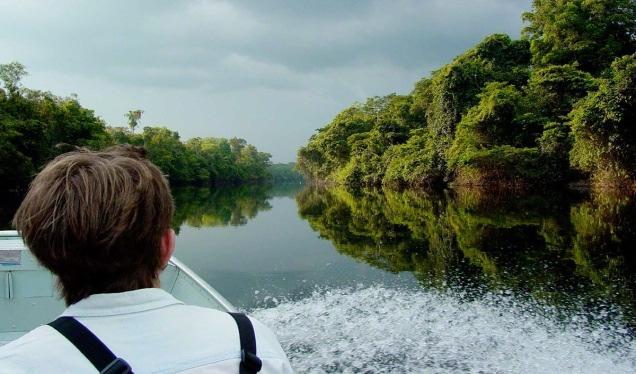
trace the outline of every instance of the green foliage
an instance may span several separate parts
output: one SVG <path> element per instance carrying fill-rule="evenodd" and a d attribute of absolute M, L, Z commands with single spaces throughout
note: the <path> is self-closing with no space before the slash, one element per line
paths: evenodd
<path fill-rule="evenodd" d="M 426 116 L 432 102 L 432 82 L 430 78 L 423 78 L 415 84 L 413 91 L 411 92 L 412 104 L 410 107 L 410 114 L 415 122 L 422 126 L 426 125 Z"/>
<path fill-rule="evenodd" d="M 452 143 L 456 126 L 468 109 L 478 101 L 478 95 L 488 82 L 495 81 L 509 82 L 515 87 L 523 85 L 528 80 L 530 55 L 528 42 L 524 41 L 512 41 L 507 35 L 494 35 L 485 39 L 473 48 L 455 59 L 452 63 L 433 73 L 432 77 L 423 79 L 417 83 L 412 93 L 405 96 L 394 95 L 370 99 L 364 105 L 358 104 L 344 111 L 331 123 L 318 131 L 298 153 L 298 168 L 310 178 L 333 181 L 352 187 L 357 187 L 383 184 L 396 186 L 413 185 L 429 186 L 440 183 L 448 174 L 446 152 Z M 350 123 L 354 113 L 358 126 L 342 126 Z"/>
<path fill-rule="evenodd" d="M 18 91 L 21 86 L 20 82 L 23 77 L 28 74 L 25 68 L 25 66 L 18 62 L 15 61 L 7 64 L 0 64 L 0 79 L 3 83 L 10 95 L 15 95 Z"/>
<path fill-rule="evenodd" d="M 145 127 L 142 134 L 143 144 L 148 153 L 149 159 L 162 170 L 173 183 L 181 183 L 186 184 L 194 182 L 193 169 L 188 156 L 185 145 L 180 141 L 179 134 L 164 127 Z"/>
<path fill-rule="evenodd" d="M 18 148 L 23 148 L 21 147 L 22 134 L 12 128 L 8 122 L 0 121 L 0 178 L 2 190 L 15 189 L 25 182 L 26 177 L 34 174 L 34 166 L 31 159 L 21 152 Z"/>
<path fill-rule="evenodd" d="M 430 187 L 443 178 L 438 168 L 437 170 L 433 157 L 434 152 L 429 148 L 431 143 L 427 144 L 427 135 L 426 130 L 422 129 L 413 132 L 411 137 L 405 144 L 393 146 L 386 151 L 383 156 L 384 162 L 387 166 L 386 172 L 383 181 L 384 185 L 397 187 L 414 186 Z"/>
<path fill-rule="evenodd" d="M 351 149 L 351 145 L 347 140 L 352 135 L 369 131 L 372 126 L 372 120 L 374 117 L 373 108 L 359 104 L 356 104 L 337 115 L 335 119 L 328 125 L 321 129 L 311 137 L 307 146 L 303 147 L 299 150 L 297 163 L 300 171 L 308 177 L 316 179 L 330 179 L 335 171 L 345 165 L 349 160 Z"/>
<path fill-rule="evenodd" d="M 340 113 L 332 122 L 313 135 L 307 145 L 299 150 L 297 163 L 299 170 L 309 178 L 336 181 L 352 186 L 373 185 L 381 182 L 385 169 L 382 163 L 382 154 L 393 145 L 402 143 L 407 140 L 412 129 L 423 126 L 420 115 L 410 109 L 413 102 L 411 96 L 391 95 L 369 99 L 363 104 L 356 104 Z"/>
<path fill-rule="evenodd" d="M 528 24 L 522 33 L 530 40 L 534 64 L 539 65 L 558 64 L 556 65 L 577 63 L 582 70 L 593 73 L 599 73 L 608 67 L 615 57 L 633 53 L 636 49 L 636 3 L 632 0 L 533 0 L 533 10 L 524 14 L 523 18 Z"/>
<path fill-rule="evenodd" d="M 538 144 L 543 163 L 542 167 L 544 168 L 546 181 L 565 181 L 569 174 L 569 154 L 571 147 L 570 127 L 566 124 L 555 122 L 550 122 L 544 125 L 544 130 L 541 136 L 538 140 Z"/>
<path fill-rule="evenodd" d="M 178 133 L 163 127 L 145 127 L 142 133 L 134 133 L 143 111 L 135 110 L 128 112 L 129 128 L 108 126 L 90 110 L 82 107 L 75 97 L 61 98 L 50 93 L 21 88 L 19 80 L 26 72 L 20 63 L 0 65 L 0 76 L 7 91 L 0 89 L 0 190 L 18 190 L 24 188 L 32 177 L 46 162 L 61 153 L 81 147 L 97 150 L 116 144 L 131 144 L 145 147 L 151 160 L 165 173 L 173 184 L 200 184 L 233 183 L 264 180 L 269 177 L 270 155 L 259 151 L 242 139 L 195 138 L 183 143 Z"/>
<path fill-rule="evenodd" d="M 515 121 L 517 115 L 521 94 L 514 86 L 496 82 L 487 85 L 479 96 L 481 102 L 470 109 L 459 124 L 453 144 L 447 153 L 450 167 L 454 167 L 463 154 L 477 149 L 486 148 L 506 144 L 513 144 L 520 130 Z"/>
<path fill-rule="evenodd" d="M 267 170 L 270 165 L 270 154 L 259 151 L 243 139 L 235 138 L 230 139 L 216 138 L 193 138 L 184 143 L 180 139 L 179 134 L 165 127 L 145 127 L 142 133 L 136 134 L 127 128 L 117 127 L 109 127 L 108 131 L 114 144 L 130 144 L 142 146 L 148 151 L 149 159 L 159 167 L 167 176 L 172 183 L 178 185 L 200 185 L 234 183 L 265 180 L 269 175 Z"/>
<path fill-rule="evenodd" d="M 550 65 L 537 68 L 533 71 L 526 90 L 528 97 L 528 105 L 535 109 L 536 113 L 548 118 L 557 119 L 565 117 L 571 110 L 576 101 L 585 96 L 589 91 L 594 89 L 596 85 L 594 80 L 590 74 L 578 70 L 576 66 L 572 65 Z"/>
<path fill-rule="evenodd" d="M 43 164 L 64 151 L 77 147 L 86 147 L 97 149 L 109 144 L 110 140 L 102 120 L 94 115 L 93 111 L 83 108 L 75 98 L 61 98 L 50 93 L 20 88 L 19 78 L 27 73 L 19 62 L 0 66 L 0 70 L 8 94 L 0 88 L 0 190 L 13 190 L 23 188 Z"/>
<path fill-rule="evenodd" d="M 470 109 L 459 124 L 453 144 L 448 151 L 448 164 L 454 174 L 455 184 L 480 185 L 502 185 L 517 186 L 529 183 L 538 183 L 544 181 L 547 170 L 541 160 L 539 150 L 534 147 L 538 131 L 536 124 L 528 120 L 529 115 L 524 115 L 522 93 L 512 85 L 497 82 L 488 84 L 479 96 L 480 100 L 479 104 Z"/>
<path fill-rule="evenodd" d="M 132 110 L 125 114 L 126 119 L 127 117 L 129 127 L 132 132 L 134 132 L 136 127 L 138 126 L 140 120 L 143 113 L 143 110 Z"/>
<path fill-rule="evenodd" d="M 270 165 L 267 169 L 267 171 L 272 181 L 277 182 L 294 182 L 298 183 L 303 182 L 304 179 L 301 173 L 296 169 L 296 165 L 293 161 L 289 163 L 278 163 Z"/>
<path fill-rule="evenodd" d="M 607 78 L 601 80 L 598 90 L 589 93 L 575 108 L 570 115 L 572 123 L 574 142 L 571 154 L 571 160 L 574 166 L 592 174 L 598 182 L 609 184 L 623 184 L 627 182 L 633 183 L 636 178 L 636 54 L 617 59 L 612 65 Z"/>
<path fill-rule="evenodd" d="M 430 187 L 445 183 L 476 185 L 489 184 L 522 187 L 535 184 L 556 184 L 581 176 L 579 169 L 593 175 L 596 181 L 606 184 L 632 183 L 635 179 L 634 97 L 633 56 L 622 57 L 636 50 L 636 3 L 632 0 L 534 0 L 532 11 L 523 15 L 526 24 L 523 40 L 511 40 L 508 36 L 497 34 L 489 36 L 438 70 L 417 82 L 410 95 L 370 99 L 365 105 L 358 104 L 342 113 L 330 124 L 320 130 L 299 153 L 298 167 L 307 177 L 331 181 L 353 188 L 382 185 L 394 187 L 422 186 Z M 363 125 L 345 127 L 342 123 L 349 123 L 354 113 Z M 618 57 L 622 58 L 608 70 L 609 63 Z"/>
<path fill-rule="evenodd" d="M 432 102 L 427 115 L 429 134 L 428 148 L 434 150 L 433 158 L 438 175 L 445 175 L 448 171 L 446 165 L 446 152 L 453 142 L 456 126 L 468 109 L 477 103 L 479 94 L 487 83 L 492 81 L 507 82 L 517 86 L 525 84 L 528 77 L 530 56 L 527 41 L 513 41 L 506 35 L 495 34 L 486 38 L 480 43 L 457 58 L 451 63 L 434 73 L 432 77 Z"/>
<path fill-rule="evenodd" d="M 455 183 L 459 185 L 496 185 L 506 187 L 523 187 L 528 184 L 539 184 L 544 183 L 546 170 L 540 158 L 540 152 L 535 148 L 520 148 L 507 145 L 502 145 L 486 149 L 482 149 L 464 154 L 458 162 L 458 166 L 456 170 Z"/>
<path fill-rule="evenodd" d="M 525 113 L 520 116 L 518 120 L 522 118 L 534 129 L 528 136 L 535 140 L 540 150 L 545 172 L 545 181 L 559 182 L 566 180 L 571 174 L 569 160 L 569 154 L 571 147 L 571 140 L 568 114 L 576 103 L 590 91 L 596 88 L 598 82 L 588 73 L 583 72 L 573 65 L 550 65 L 534 69 L 526 88 L 523 105 Z"/>

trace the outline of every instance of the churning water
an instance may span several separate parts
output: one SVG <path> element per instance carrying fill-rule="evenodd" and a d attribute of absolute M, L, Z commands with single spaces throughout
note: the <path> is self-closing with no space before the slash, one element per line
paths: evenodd
<path fill-rule="evenodd" d="M 400 289 L 383 286 L 372 286 L 319 291 L 304 299 L 279 303 L 276 307 L 254 310 L 252 314 L 269 326 L 276 332 L 295 369 L 300 373 L 328 373 L 332 372 L 355 373 L 451 373 L 462 372 L 485 373 L 636 373 L 636 343 L 617 319 L 615 311 L 602 309 L 593 314 L 584 311 L 563 314 L 553 307 L 518 301 L 515 297 L 501 293 L 487 295 L 471 301 L 452 294 L 432 290 Z"/>

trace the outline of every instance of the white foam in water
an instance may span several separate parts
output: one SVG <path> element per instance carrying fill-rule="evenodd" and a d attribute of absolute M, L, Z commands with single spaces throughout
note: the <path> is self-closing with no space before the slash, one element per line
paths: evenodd
<path fill-rule="evenodd" d="M 284 302 L 273 308 L 255 310 L 252 314 L 270 327 L 276 332 L 296 371 L 300 373 L 454 373 L 458 372 L 489 373 L 636 373 L 636 343 L 620 327 L 610 328 L 611 323 L 592 328 L 587 319 L 575 317 L 566 322 L 530 310 L 528 306 L 509 298 L 507 302 L 500 302 L 505 296 L 491 295 L 477 301 L 462 301 L 452 296 L 428 290 L 400 290 L 378 285 L 366 288 L 333 290 L 318 292 L 300 301 Z"/>

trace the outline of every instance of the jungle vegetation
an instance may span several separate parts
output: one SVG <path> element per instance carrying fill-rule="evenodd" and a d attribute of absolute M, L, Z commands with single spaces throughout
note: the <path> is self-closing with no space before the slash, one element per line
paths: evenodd
<path fill-rule="evenodd" d="M 345 109 L 328 124 L 316 132 L 298 152 L 297 166 L 308 178 L 353 187 L 386 185 L 391 187 L 444 185 L 513 186 L 553 185 L 582 179 L 606 186 L 636 186 L 636 0 L 534 0 L 532 10 L 522 15 L 526 26 L 519 41 L 502 34 L 491 35 L 417 83 L 409 94 L 374 97 Z"/>
<path fill-rule="evenodd" d="M 124 143 L 145 147 L 151 161 L 160 167 L 173 185 L 203 185 L 259 181 L 269 178 L 270 154 L 259 151 L 243 139 L 205 138 L 194 138 L 183 142 L 178 133 L 165 127 L 144 127 L 141 131 L 137 131 L 143 112 L 142 110 L 132 110 L 125 114 L 129 127 L 110 127 L 91 110 L 81 106 L 76 96 L 60 97 L 48 92 L 21 87 L 21 78 L 27 73 L 23 65 L 17 62 L 0 65 L 0 166 L 0 191 L 22 190 L 44 164 L 59 154 L 81 147 L 97 150 Z"/>

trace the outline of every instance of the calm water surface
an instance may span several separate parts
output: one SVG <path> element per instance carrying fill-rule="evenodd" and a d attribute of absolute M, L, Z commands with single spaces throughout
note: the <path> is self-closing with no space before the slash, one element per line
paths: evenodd
<path fill-rule="evenodd" d="M 248 310 L 275 330 L 298 372 L 339 372 L 362 373 L 401 372 L 565 372 L 604 373 L 636 372 L 636 251 L 636 197 L 568 191 L 526 196 L 468 191 L 427 194 L 415 192 L 367 191 L 353 194 L 341 189 L 322 189 L 289 185 L 270 187 L 258 186 L 217 189 L 175 189 L 177 256 L 241 309 Z M 0 212 L 6 223 L 10 206 Z"/>
<path fill-rule="evenodd" d="M 297 300 L 310 296 L 317 290 L 379 284 L 395 286 L 418 287 L 418 281 L 411 272 L 391 273 L 336 251 L 329 238 L 321 238 L 299 214 L 295 196 L 302 190 L 301 186 L 287 185 L 271 189 L 266 187 L 243 187 L 213 191 L 187 189 L 175 191 L 178 219 L 183 216 L 183 223 L 174 225 L 178 228 L 176 256 L 212 285 L 237 307 L 248 310 L 276 305 L 281 302 Z"/>

